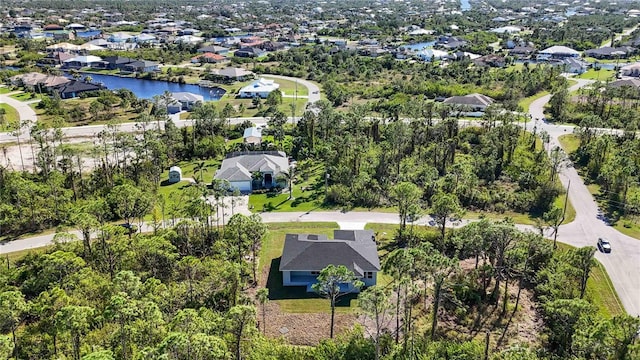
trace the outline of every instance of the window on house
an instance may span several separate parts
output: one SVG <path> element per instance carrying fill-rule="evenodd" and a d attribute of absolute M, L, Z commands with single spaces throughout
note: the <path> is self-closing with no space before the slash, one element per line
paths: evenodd
<path fill-rule="evenodd" d="M 320 272 L 318 271 L 311 271 L 311 275 L 312 275 L 316 276 L 320 274 Z"/>
<path fill-rule="evenodd" d="M 373 279 L 373 272 L 365 272 L 365 278 L 369 279 Z"/>

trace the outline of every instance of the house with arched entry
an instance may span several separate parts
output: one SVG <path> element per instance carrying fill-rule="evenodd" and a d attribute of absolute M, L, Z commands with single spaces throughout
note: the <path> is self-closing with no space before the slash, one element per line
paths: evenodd
<path fill-rule="evenodd" d="M 277 180 L 281 174 L 288 172 L 289 166 L 288 158 L 284 152 L 274 151 L 257 151 L 253 152 L 236 152 L 228 154 L 222 163 L 220 168 L 215 174 L 214 179 L 228 181 L 231 190 L 237 190 L 244 193 L 250 192 L 255 188 L 271 188 L 279 185 Z"/>

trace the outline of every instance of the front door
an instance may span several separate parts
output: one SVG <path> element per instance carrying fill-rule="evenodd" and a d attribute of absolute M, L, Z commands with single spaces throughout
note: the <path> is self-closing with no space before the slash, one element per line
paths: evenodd
<path fill-rule="evenodd" d="M 273 186 L 272 181 L 273 183 L 272 174 L 264 174 L 264 186 L 268 188 Z"/>

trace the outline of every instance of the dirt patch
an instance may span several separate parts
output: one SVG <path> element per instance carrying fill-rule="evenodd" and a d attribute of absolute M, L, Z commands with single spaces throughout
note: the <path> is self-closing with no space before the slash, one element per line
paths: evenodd
<path fill-rule="evenodd" d="M 273 338 L 282 338 L 289 343 L 295 345 L 317 345 L 323 339 L 329 338 L 330 332 L 330 313 L 309 313 L 299 314 L 282 312 L 279 305 L 275 302 L 271 302 L 266 304 L 266 336 Z M 335 319 L 335 326 L 334 330 L 336 335 L 344 332 L 352 328 L 357 322 L 356 316 L 352 314 L 336 314 Z M 262 320 L 262 307 L 258 307 L 258 316 L 260 323 Z M 262 330 L 262 324 L 260 324 L 260 330 Z"/>

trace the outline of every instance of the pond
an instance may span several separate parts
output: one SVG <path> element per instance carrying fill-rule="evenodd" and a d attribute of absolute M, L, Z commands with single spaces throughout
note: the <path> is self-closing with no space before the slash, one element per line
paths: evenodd
<path fill-rule="evenodd" d="M 93 83 L 101 83 L 110 90 L 115 90 L 124 88 L 132 91 L 138 98 L 149 99 L 156 95 L 162 95 L 165 91 L 174 92 L 188 92 L 198 94 L 203 96 L 205 100 L 218 100 L 227 92 L 221 88 L 209 88 L 203 87 L 193 84 L 182 84 L 163 81 L 121 77 L 112 75 L 96 74 L 83 74 L 83 76 L 90 76 Z"/>

